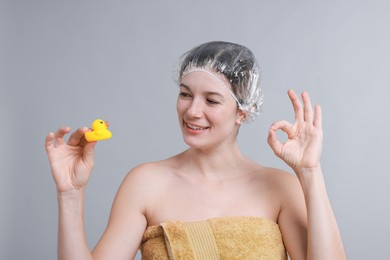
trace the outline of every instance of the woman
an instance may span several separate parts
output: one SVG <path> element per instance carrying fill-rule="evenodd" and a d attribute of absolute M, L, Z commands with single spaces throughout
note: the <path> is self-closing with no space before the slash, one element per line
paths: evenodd
<path fill-rule="evenodd" d="M 313 111 L 308 93 L 302 93 L 303 106 L 293 90 L 288 91 L 295 113 L 295 123 L 280 121 L 273 124 L 269 131 L 268 142 L 275 154 L 287 163 L 295 173 L 296 177 L 280 170 L 259 165 L 241 154 L 237 142 L 237 134 L 242 123 L 252 121 L 259 113 L 262 101 L 262 96 L 259 84 L 259 69 L 251 52 L 244 46 L 223 42 L 209 42 L 196 47 L 184 55 L 178 77 L 180 89 L 177 104 L 177 112 L 184 140 L 189 146 L 188 150 L 165 160 L 141 165 L 131 170 L 120 187 L 113 204 L 108 225 L 102 237 L 92 252 L 88 248 L 85 237 L 83 217 L 83 206 L 85 189 L 93 167 L 94 143 L 87 143 L 83 136 L 89 129 L 85 127 L 74 131 L 66 144 L 63 137 L 71 131 L 69 127 L 60 128 L 56 133 L 49 133 L 46 139 L 46 147 L 58 193 L 59 215 L 58 255 L 60 259 L 133 259 L 140 246 L 144 259 L 286 259 L 286 250 L 291 259 L 346 259 L 337 224 L 328 199 L 321 170 L 320 159 L 322 141 L 321 108 L 317 105 Z M 288 140 L 282 144 L 274 133 L 279 130 L 288 134 Z"/>

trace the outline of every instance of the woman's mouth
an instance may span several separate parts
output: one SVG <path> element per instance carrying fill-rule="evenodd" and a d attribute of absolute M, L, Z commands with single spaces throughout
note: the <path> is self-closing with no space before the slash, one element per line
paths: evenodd
<path fill-rule="evenodd" d="M 193 130 L 199 131 L 208 129 L 210 127 L 205 127 L 191 124 L 187 123 L 185 123 L 187 127 Z"/>

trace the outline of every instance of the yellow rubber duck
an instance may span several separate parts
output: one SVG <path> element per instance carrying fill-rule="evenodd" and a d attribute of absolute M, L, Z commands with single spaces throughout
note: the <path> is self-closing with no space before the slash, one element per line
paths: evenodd
<path fill-rule="evenodd" d="M 106 128 L 109 126 L 107 122 L 106 122 L 101 119 L 96 119 L 92 124 L 92 131 L 87 132 L 85 133 L 85 137 L 88 142 L 103 140 L 109 139 L 112 137 L 112 133 Z"/>

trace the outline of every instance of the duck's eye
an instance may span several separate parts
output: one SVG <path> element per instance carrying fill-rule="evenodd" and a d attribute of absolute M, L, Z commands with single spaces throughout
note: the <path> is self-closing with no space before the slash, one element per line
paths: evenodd
<path fill-rule="evenodd" d="M 103 124 L 103 121 L 100 121 L 101 124 Z"/>

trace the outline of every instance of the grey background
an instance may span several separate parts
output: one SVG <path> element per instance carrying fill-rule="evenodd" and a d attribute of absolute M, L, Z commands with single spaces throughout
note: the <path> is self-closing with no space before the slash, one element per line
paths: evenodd
<path fill-rule="evenodd" d="M 309 91 L 314 102 L 323 106 L 325 139 L 322 161 L 329 194 L 350 259 L 390 259 L 388 247 L 390 182 L 388 167 L 390 143 L 389 137 L 390 35 L 390 6 L 389 1 L 176 1 L 1 1 L 0 12 L 0 102 L 1 172 L 0 259 L 56 259 L 57 214 L 56 193 L 43 145 L 45 135 L 63 125 L 69 125 L 74 129 L 80 126 L 89 126 L 95 118 L 102 117 L 110 122 L 113 139 L 97 144 L 96 165 L 87 191 L 85 212 L 87 239 L 92 249 L 106 226 L 112 201 L 123 178 L 131 168 L 143 162 L 162 159 L 186 149 L 177 123 L 175 105 L 177 90 L 171 75 L 179 55 L 195 45 L 210 40 L 225 40 L 244 44 L 253 50 L 262 68 L 265 99 L 263 114 L 253 124 L 244 126 L 241 130 L 239 140 L 243 153 L 260 163 L 289 170 L 281 161 L 274 156 L 266 143 L 267 130 L 271 122 L 282 119 L 293 120 L 292 109 L 286 94 L 288 88 Z"/>

